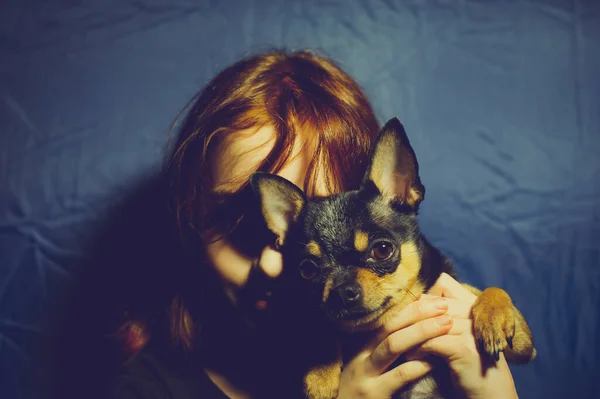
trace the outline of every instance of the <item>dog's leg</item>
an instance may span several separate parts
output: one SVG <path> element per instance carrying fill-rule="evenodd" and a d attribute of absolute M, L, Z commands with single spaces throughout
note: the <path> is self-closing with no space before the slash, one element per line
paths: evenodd
<path fill-rule="evenodd" d="M 330 353 L 321 353 L 321 359 L 324 355 L 329 358 L 318 365 L 311 368 L 304 376 L 304 390 L 305 394 L 308 399 L 334 399 L 338 396 L 342 362 L 341 349 L 339 343 L 332 344 L 329 348 L 333 348 L 334 352 L 329 350 Z"/>
<path fill-rule="evenodd" d="M 462 285 L 478 297 L 473 305 L 472 312 L 475 337 L 480 348 L 489 356 L 497 360 L 499 356 L 499 352 L 503 351 L 508 362 L 518 364 L 528 363 L 536 358 L 536 352 L 531 331 L 525 319 L 519 310 L 514 306 L 510 297 L 504 290 L 494 287 L 487 288 L 483 292 L 478 289 L 467 284 Z"/>

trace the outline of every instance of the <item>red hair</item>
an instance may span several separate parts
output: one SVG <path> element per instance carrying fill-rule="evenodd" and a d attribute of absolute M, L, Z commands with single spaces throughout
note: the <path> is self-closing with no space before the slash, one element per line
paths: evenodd
<path fill-rule="evenodd" d="M 292 52 L 274 51 L 244 59 L 220 72 L 195 98 L 174 144 L 165 172 L 169 183 L 170 203 L 177 227 L 182 237 L 196 245 L 206 230 L 228 231 L 242 215 L 235 215 L 234 220 L 212 216 L 220 200 L 212 191 L 214 184 L 211 158 L 224 140 L 234 140 L 237 132 L 269 126 L 275 130 L 275 144 L 256 170 L 276 173 L 288 160 L 300 130 L 312 132 L 301 137 L 316 152 L 307 170 L 303 188 L 309 197 L 314 194 L 317 173 L 327 176 L 325 183 L 329 192 L 337 192 L 358 186 L 368 162 L 371 143 L 378 131 L 379 126 L 371 106 L 359 85 L 333 61 L 308 51 Z M 195 326 L 182 298 L 175 298 L 169 310 L 171 338 L 188 348 L 192 348 L 195 337 Z M 137 328 L 135 336 L 147 341 L 148 334 Z M 142 347 L 145 341 L 131 344 L 136 348 Z M 240 191 L 245 185 L 246 181 L 239 181 Z"/>

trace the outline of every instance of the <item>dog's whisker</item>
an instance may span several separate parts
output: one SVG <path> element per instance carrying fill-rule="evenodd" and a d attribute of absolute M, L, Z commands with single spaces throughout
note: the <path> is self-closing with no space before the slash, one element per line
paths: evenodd
<path fill-rule="evenodd" d="M 412 297 L 412 299 L 416 301 L 418 299 L 408 288 L 404 286 L 404 287 L 401 288 L 406 292 L 406 293 Z"/>

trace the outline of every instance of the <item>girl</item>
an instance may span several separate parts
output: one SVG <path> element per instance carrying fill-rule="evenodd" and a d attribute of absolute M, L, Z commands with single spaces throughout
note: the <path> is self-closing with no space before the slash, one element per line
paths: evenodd
<path fill-rule="evenodd" d="M 274 333 L 277 320 L 272 320 L 270 288 L 282 270 L 281 256 L 273 242 L 265 242 L 243 205 L 248 203 L 247 179 L 253 171 L 266 171 L 279 174 L 298 185 L 311 197 L 327 195 L 358 186 L 369 158 L 369 148 L 379 128 L 371 106 L 356 82 L 330 60 L 306 51 L 292 53 L 271 52 L 242 60 L 219 73 L 197 97 L 174 144 L 165 172 L 171 213 L 188 261 L 178 262 L 177 269 L 168 271 L 178 276 L 166 318 L 165 329 L 151 328 L 140 320 L 129 324 L 130 349 L 137 353 L 124 367 L 112 387 L 112 398 L 219 398 L 280 397 L 293 360 L 288 349 L 294 344 Z M 470 328 L 469 315 L 474 296 L 447 275 L 443 275 L 430 293 L 406 308 L 383 328 L 371 345 L 344 366 L 338 398 L 387 398 L 410 382 L 425 375 L 433 367 L 423 357 L 427 354 L 434 354 L 446 360 L 453 373 L 457 389 L 470 398 L 517 397 L 510 372 L 503 357 L 495 368 L 482 375 L 481 363 Z M 412 359 L 390 370 L 381 370 L 377 365 L 412 349 Z"/>

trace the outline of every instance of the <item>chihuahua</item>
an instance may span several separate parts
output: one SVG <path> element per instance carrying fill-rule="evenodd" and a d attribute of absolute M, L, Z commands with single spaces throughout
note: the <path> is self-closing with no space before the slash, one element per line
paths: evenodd
<path fill-rule="evenodd" d="M 418 163 L 403 126 L 396 117 L 386 123 L 376 138 L 368 168 L 359 188 L 322 198 L 308 199 L 299 187 L 277 175 L 261 172 L 254 173 L 250 178 L 250 185 L 256 195 L 265 224 L 276 240 L 276 246 L 282 253 L 284 265 L 280 295 L 286 312 L 292 312 L 302 321 L 304 347 L 303 394 L 310 399 L 328 399 L 337 397 L 343 361 L 364 343 L 364 337 L 378 329 L 395 313 L 427 292 L 444 272 L 456 277 L 452 263 L 420 233 L 417 221 L 418 206 L 424 199 L 425 189 L 420 180 Z M 509 295 L 503 289 L 492 287 L 481 291 L 471 286 L 462 284 L 477 297 L 472 309 L 473 332 L 482 355 L 491 362 L 497 361 L 501 351 L 509 362 L 520 364 L 532 361 L 536 355 L 531 331 L 521 313 L 513 304 Z M 404 388 L 397 396 L 404 399 L 421 397 L 453 398 L 448 369 L 439 373 L 435 367 L 426 377 Z"/>

